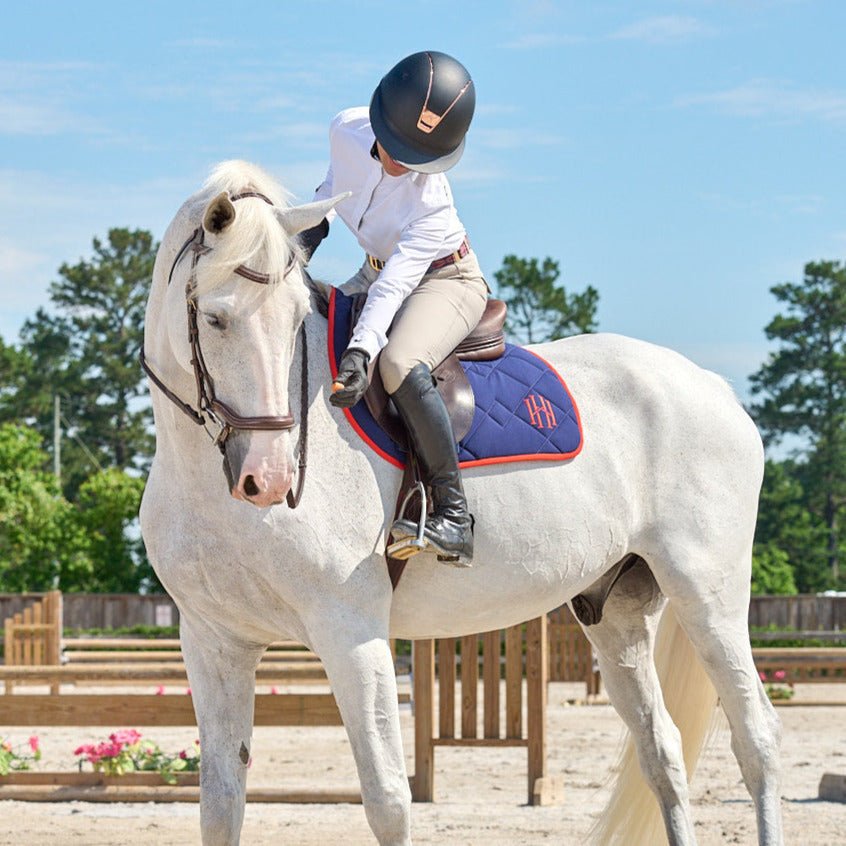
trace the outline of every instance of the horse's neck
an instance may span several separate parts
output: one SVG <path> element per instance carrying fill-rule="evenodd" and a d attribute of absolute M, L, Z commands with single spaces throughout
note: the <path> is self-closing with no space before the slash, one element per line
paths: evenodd
<path fill-rule="evenodd" d="M 363 443 L 340 413 L 329 404 L 328 399 L 331 383 L 328 348 L 328 321 L 317 312 L 313 302 L 312 311 L 305 319 L 305 330 L 308 346 L 308 412 L 306 422 L 301 404 L 302 336 L 298 341 L 291 369 L 289 392 L 290 408 L 297 422 L 297 429 L 292 433 L 296 440 L 301 439 L 304 421 L 308 428 L 308 466 L 305 485 L 307 489 L 320 488 L 330 500 L 349 498 L 350 480 L 354 478 L 369 499 L 380 500 L 380 491 L 386 491 L 386 498 L 392 501 L 396 494 L 392 477 L 397 475 L 397 471 Z"/>

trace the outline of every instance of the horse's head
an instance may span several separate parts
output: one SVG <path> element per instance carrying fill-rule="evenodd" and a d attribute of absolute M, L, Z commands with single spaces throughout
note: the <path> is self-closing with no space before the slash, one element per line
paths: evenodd
<path fill-rule="evenodd" d="M 190 416 L 207 427 L 216 423 L 215 437 L 223 455 L 231 495 L 262 508 L 283 501 L 292 485 L 294 470 L 293 445 L 290 430 L 296 425 L 289 403 L 289 377 L 299 329 L 309 308 L 309 291 L 303 280 L 295 234 L 320 222 L 337 199 L 289 208 L 274 183 L 258 169 L 243 163 L 225 163 L 214 172 L 189 216 L 195 228 L 176 254 L 168 271 L 163 313 L 171 363 L 160 360 L 167 355 L 160 344 L 146 347 L 155 351 L 155 360 L 144 366 L 155 385 Z M 195 399 L 190 402 L 184 388 L 193 382 Z M 174 256 L 174 244 L 166 244 L 170 230 L 161 248 Z"/>

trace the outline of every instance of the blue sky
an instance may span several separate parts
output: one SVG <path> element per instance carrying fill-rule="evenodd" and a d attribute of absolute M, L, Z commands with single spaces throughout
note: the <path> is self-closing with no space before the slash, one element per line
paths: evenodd
<path fill-rule="evenodd" d="M 475 79 L 478 104 L 465 155 L 450 175 L 458 208 L 489 279 L 507 255 L 556 259 L 569 291 L 592 285 L 600 291 L 599 328 L 667 345 L 731 379 L 742 396 L 769 349 L 762 329 L 779 308 L 768 289 L 775 283 L 800 280 L 805 262 L 846 256 L 846 60 L 843 47 L 846 5 L 838 0 L 678 0 L 674 2 L 369 2 L 97 2 L 4 4 L 0 48 L 0 337 L 13 343 L 24 320 L 45 304 L 59 265 L 90 256 L 91 240 L 114 226 L 149 229 L 159 239 L 176 209 L 220 159 L 243 158 L 262 164 L 304 202 L 325 173 L 329 119 L 343 107 L 365 104 L 382 74 L 406 54 L 427 48 L 460 57 Z M 354 239 L 338 224 L 312 263 L 316 273 L 339 283 L 352 274 L 362 258 Z"/>

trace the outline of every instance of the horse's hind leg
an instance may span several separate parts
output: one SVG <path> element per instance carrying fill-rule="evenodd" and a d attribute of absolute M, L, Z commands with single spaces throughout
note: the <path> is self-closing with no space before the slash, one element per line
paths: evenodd
<path fill-rule="evenodd" d="M 584 629 L 596 650 L 601 674 L 612 703 L 629 729 L 643 777 L 658 801 L 662 816 L 657 815 L 646 791 L 640 795 L 629 785 L 621 786 L 618 803 L 612 803 L 594 828 L 601 842 L 623 842 L 637 846 L 661 842 L 661 817 L 671 846 L 689 846 L 696 842 L 689 808 L 688 785 L 679 732 L 665 706 L 654 661 L 655 632 L 665 602 L 649 569 L 641 559 L 622 575 L 606 601 L 600 622 Z"/>
<path fill-rule="evenodd" d="M 758 841 L 761 846 L 781 846 L 783 841 L 780 794 L 780 723 L 758 675 L 753 659 L 748 630 L 749 583 L 744 575 L 744 583 L 736 586 L 736 590 L 721 590 L 719 603 L 711 602 L 672 600 L 681 622 L 716 689 L 731 729 L 731 744 L 746 786 L 755 804 L 758 824 Z M 749 568 L 748 562 L 736 568 L 738 573 L 748 574 Z"/>
<path fill-rule="evenodd" d="M 180 622 L 181 643 L 199 729 L 201 756 L 200 818 L 203 846 L 235 846 L 239 841 L 245 806 L 247 766 L 249 761 L 254 707 L 255 670 L 263 649 L 239 644 L 211 629 L 204 621 L 183 612 Z"/>

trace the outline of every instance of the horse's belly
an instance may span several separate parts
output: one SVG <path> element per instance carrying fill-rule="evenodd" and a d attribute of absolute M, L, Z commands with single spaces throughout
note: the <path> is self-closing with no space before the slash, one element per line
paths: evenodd
<path fill-rule="evenodd" d="M 588 454 L 562 464 L 528 464 L 501 470 L 490 468 L 469 473 L 465 485 L 470 505 L 476 519 L 474 566 L 462 570 L 438 561 L 434 555 L 418 555 L 409 560 L 394 596 L 391 621 L 392 635 L 399 637 L 451 636 L 501 628 L 536 617 L 558 606 L 594 582 L 607 568 L 627 554 L 631 528 L 630 512 L 620 492 L 599 482 L 603 476 L 595 458 Z"/>

